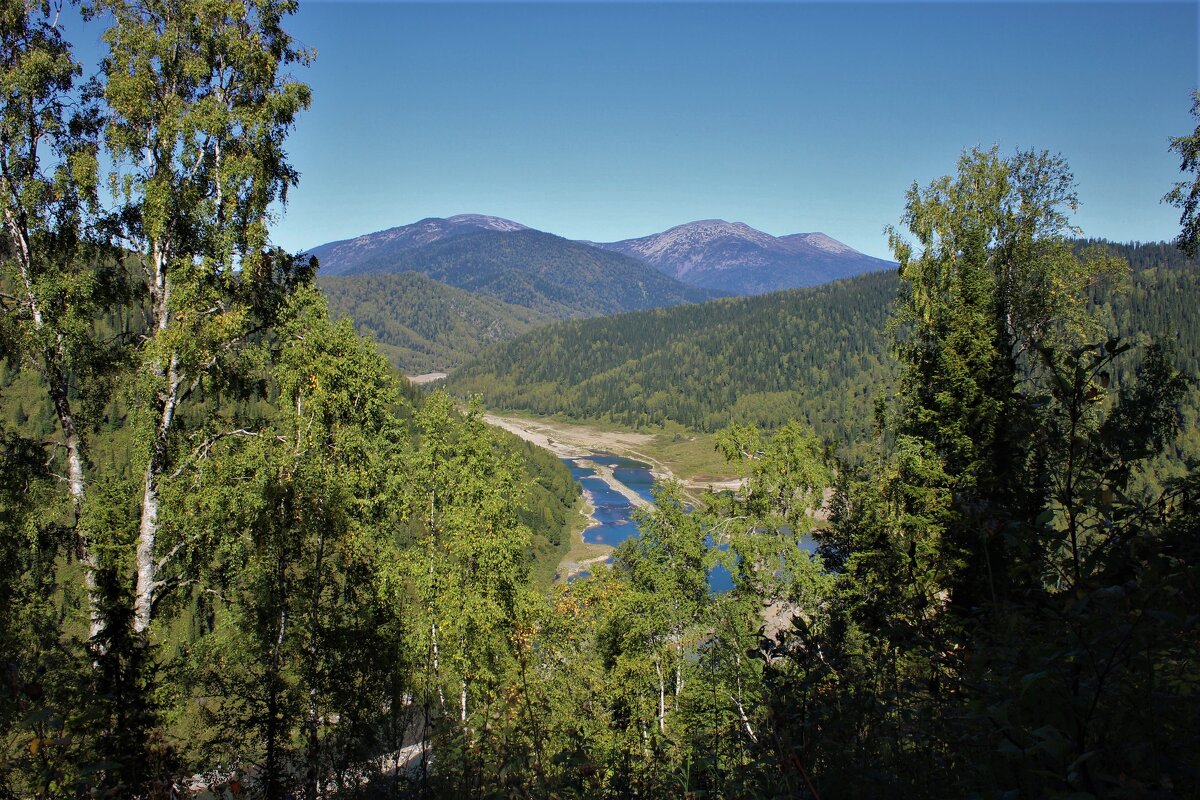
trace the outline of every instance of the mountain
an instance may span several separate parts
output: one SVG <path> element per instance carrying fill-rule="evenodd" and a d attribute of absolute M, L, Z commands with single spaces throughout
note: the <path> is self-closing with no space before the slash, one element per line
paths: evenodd
<path fill-rule="evenodd" d="M 343 274 L 353 271 L 364 264 L 383 263 L 396 254 L 468 233 L 488 230 L 503 232 L 526 230 L 526 226 L 498 217 L 474 214 L 463 214 L 445 218 L 426 218 L 415 223 L 344 240 L 327 243 L 309 250 L 308 254 L 318 258 L 322 275 L 327 276 Z"/>
<path fill-rule="evenodd" d="M 402 374 L 415 374 L 449 370 L 458 366 L 488 346 L 511 339 L 554 318 L 531 309 L 472 294 L 415 272 L 320 277 L 318 281 L 333 316 L 351 318 L 357 332 L 375 338 L 380 350 Z"/>
<path fill-rule="evenodd" d="M 739 222 L 732 223 L 721 220 L 704 220 L 674 227 L 658 234 L 610 243 L 600 243 L 596 246 L 642 259 L 664 273 L 692 285 L 740 295 L 757 294 L 783 289 L 814 285 L 867 272 L 894 268 L 896 263 L 865 255 L 821 233 L 802 233 L 775 237 Z"/>
<path fill-rule="evenodd" d="M 332 262 L 333 274 L 354 275 L 414 271 L 475 294 L 528 308 L 561 320 L 709 300 L 723 293 L 687 285 L 662 274 L 641 260 L 526 228 L 496 230 L 496 224 L 516 225 L 493 218 L 468 218 L 488 220 L 493 227 L 483 230 L 474 222 L 443 225 L 438 219 L 362 237 L 338 248 L 324 245 L 328 265 Z M 423 237 L 432 237 L 431 241 L 417 243 Z"/>

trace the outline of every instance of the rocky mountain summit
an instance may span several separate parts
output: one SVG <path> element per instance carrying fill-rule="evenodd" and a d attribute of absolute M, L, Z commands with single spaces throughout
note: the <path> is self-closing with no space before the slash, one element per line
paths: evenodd
<path fill-rule="evenodd" d="M 539 273 L 538 281 L 584 281 L 574 289 L 587 290 L 587 283 L 608 279 L 645 284 L 628 262 L 612 261 L 613 253 L 637 260 L 663 275 L 688 286 L 717 293 L 700 297 L 649 281 L 646 302 L 602 304 L 586 313 L 603 313 L 706 299 L 717 294 L 751 295 L 818 284 L 871 271 L 895 268 L 894 262 L 868 256 L 820 232 L 799 233 L 776 237 L 742 223 L 713 219 L 686 223 L 649 236 L 608 243 L 571 242 L 504 218 L 478 214 L 461 214 L 446 218 L 429 217 L 418 222 L 314 247 L 309 253 L 318 257 L 324 276 L 416 270 L 470 290 L 495 270 L 497 260 L 504 262 L 503 269 Z M 606 263 L 612 275 L 596 273 L 597 265 Z M 563 310 L 541 309 L 563 317 Z M 511 302 L 511 292 L 496 295 Z M 555 268 L 555 259 L 563 259 L 561 270 Z"/>

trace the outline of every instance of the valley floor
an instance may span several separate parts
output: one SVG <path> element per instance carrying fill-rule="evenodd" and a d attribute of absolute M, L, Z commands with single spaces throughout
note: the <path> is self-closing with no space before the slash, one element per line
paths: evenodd
<path fill-rule="evenodd" d="M 736 488 L 741 483 L 715 451 L 710 436 L 705 434 L 649 433 L 622 430 L 602 429 L 596 426 L 541 418 L 535 419 L 512 414 L 485 414 L 484 419 L 490 424 L 498 426 L 563 458 L 589 457 L 598 452 L 607 452 L 636 459 L 649 464 L 655 477 L 660 480 L 677 480 L 686 488 L 698 490 L 710 488 L 716 490 Z"/>
<path fill-rule="evenodd" d="M 639 460 L 651 466 L 651 472 L 657 480 L 679 480 L 684 487 L 693 490 L 735 488 L 742 482 L 719 471 L 729 469 L 715 454 L 709 437 L 685 436 L 672 433 L 650 434 L 630 431 L 604 430 L 590 425 L 506 415 L 484 414 L 485 420 L 553 453 L 560 458 L 589 459 L 586 463 L 595 468 L 594 475 L 637 506 L 647 504 L 645 499 L 616 479 L 612 469 L 590 459 L 598 453 L 610 453 Z M 572 533 L 572 545 L 559 564 L 555 580 L 567 580 L 572 576 L 608 559 L 612 550 L 611 546 L 584 541 L 586 529 L 600 524 L 594 515 L 594 508 L 585 490 L 583 514 L 587 520 L 586 524 Z"/>

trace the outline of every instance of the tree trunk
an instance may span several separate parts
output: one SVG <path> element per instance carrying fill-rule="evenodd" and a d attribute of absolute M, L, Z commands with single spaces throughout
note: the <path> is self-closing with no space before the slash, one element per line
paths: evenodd
<path fill-rule="evenodd" d="M 167 387 L 161 399 L 161 413 L 154 432 L 154 441 L 144 477 L 144 487 L 136 557 L 137 561 L 137 578 L 134 601 L 134 632 L 141 634 L 149 628 L 154 604 L 161 585 L 159 578 L 159 565 L 155 560 L 156 539 L 160 526 L 160 482 L 167 465 L 167 439 L 174 422 L 180 382 L 177 372 L 177 356 L 173 354 L 167 374 Z"/>
<path fill-rule="evenodd" d="M 277 572 L 279 595 L 279 615 L 276 636 L 268 675 L 266 727 L 264 733 L 266 752 L 264 770 L 266 800 L 284 800 L 284 788 L 281 780 L 280 747 L 281 730 L 280 707 L 281 681 L 280 677 L 283 648 L 287 630 L 288 614 L 288 589 L 285 561 L 280 557 Z"/>
<path fill-rule="evenodd" d="M 661 662 L 656 662 L 656 667 L 659 683 L 659 709 L 658 720 L 660 733 L 665 733 L 665 682 Z"/>
<path fill-rule="evenodd" d="M 142 506 L 136 555 L 137 577 L 134 600 L 134 632 L 141 634 L 149 628 L 156 596 L 161 586 L 158 576 L 159 566 L 155 560 L 156 540 L 160 525 L 160 482 L 167 466 L 167 441 L 174 423 L 182 378 L 179 372 L 178 353 L 172 352 L 165 367 L 160 360 L 150 368 L 165 383 L 157 390 L 156 401 L 158 415 L 153 432 L 151 448 L 144 477 Z M 152 328 L 155 336 L 163 336 L 169 325 L 170 285 L 166 276 L 168 258 L 165 243 L 154 243 L 150 249 L 154 273 L 151 290 Z"/>
<path fill-rule="evenodd" d="M 66 379 L 57 364 L 52 364 L 48 352 L 46 358 L 46 378 L 50 388 L 50 396 L 62 429 L 66 451 L 68 485 L 72 500 L 74 518 L 78 522 L 85 499 L 84 448 L 69 402 Z M 95 641 L 105 628 L 97 595 L 97 580 L 98 566 L 93 549 L 85 536 L 78 539 L 78 556 L 84 567 L 84 577 L 89 609 L 89 639 Z"/>
<path fill-rule="evenodd" d="M 323 590 L 324 567 L 325 521 L 319 515 L 316 521 L 318 529 L 309 611 L 309 625 L 307 654 L 308 662 L 307 668 L 309 684 L 308 699 L 306 762 L 305 800 L 317 800 L 320 790 L 322 768 L 320 756 L 321 752 L 320 730 L 321 718 L 318 689 L 321 673 L 320 656 L 322 641 L 321 603 Z"/>
<path fill-rule="evenodd" d="M 43 349 L 41 366 L 48 389 L 48 393 L 62 430 L 67 456 L 68 483 L 74 518 L 78 521 L 85 500 L 84 447 L 70 402 L 68 382 L 63 366 L 63 337 L 59 332 L 55 337 L 55 346 Z M 6 215 L 6 226 L 16 247 L 25 293 L 24 304 L 37 330 L 44 333 L 46 321 L 34 291 L 31 252 L 26 231 L 9 211 Z M 81 537 L 78 543 L 78 555 L 85 568 L 85 586 L 88 594 L 89 616 L 89 638 L 95 640 L 104 628 L 98 604 L 97 589 L 97 577 L 98 565 L 89 542 Z"/>

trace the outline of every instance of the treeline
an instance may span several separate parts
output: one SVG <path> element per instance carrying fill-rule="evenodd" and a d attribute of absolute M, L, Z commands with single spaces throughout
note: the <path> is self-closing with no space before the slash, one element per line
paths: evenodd
<path fill-rule="evenodd" d="M 1155 268 L 1177 269 L 1190 266 L 1195 267 L 1195 257 L 1189 256 L 1172 243 L 1162 242 L 1146 242 L 1116 243 L 1103 239 L 1083 238 L 1072 240 L 1072 247 L 1076 255 L 1082 255 L 1091 248 L 1100 247 L 1112 252 L 1126 261 L 1134 272 Z"/>
<path fill-rule="evenodd" d="M 346 277 L 320 278 L 318 282 L 329 303 L 334 318 L 351 318 L 357 332 L 378 342 L 381 351 L 402 375 L 452 370 L 489 345 L 509 340 L 537 326 L 551 322 L 555 318 L 521 306 L 511 305 L 446 285 L 414 271 L 396 274 L 386 273 Z"/>

